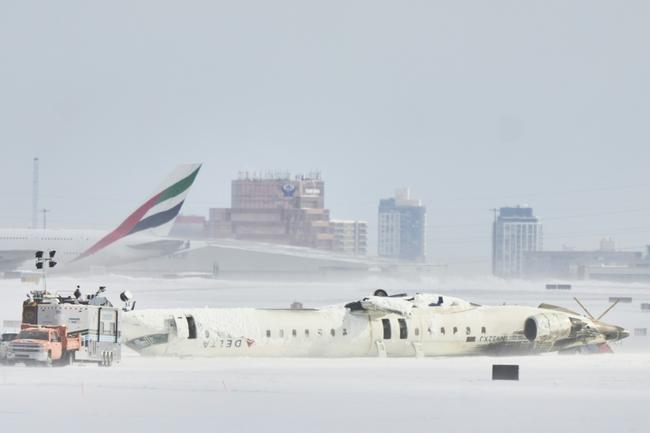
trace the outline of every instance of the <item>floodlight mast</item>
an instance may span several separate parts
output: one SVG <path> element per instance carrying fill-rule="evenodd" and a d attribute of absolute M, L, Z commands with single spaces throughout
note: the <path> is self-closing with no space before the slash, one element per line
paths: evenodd
<path fill-rule="evenodd" d="M 36 269 L 40 269 L 42 271 L 43 289 L 44 292 L 47 292 L 46 282 L 47 275 L 46 268 L 53 268 L 57 263 L 54 259 L 56 252 L 55 250 L 50 250 L 47 256 L 44 255 L 43 251 L 38 250 L 35 254 L 36 264 L 35 262 Z"/>

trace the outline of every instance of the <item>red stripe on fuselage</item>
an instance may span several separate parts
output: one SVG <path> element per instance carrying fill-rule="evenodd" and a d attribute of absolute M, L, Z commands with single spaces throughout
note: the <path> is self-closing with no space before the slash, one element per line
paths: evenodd
<path fill-rule="evenodd" d="M 163 192 L 155 195 L 142 205 L 128 217 L 113 231 L 101 239 L 87 250 L 72 261 L 75 261 L 82 259 L 95 253 L 123 237 L 127 235 L 149 210 L 156 204 L 162 193 Z"/>

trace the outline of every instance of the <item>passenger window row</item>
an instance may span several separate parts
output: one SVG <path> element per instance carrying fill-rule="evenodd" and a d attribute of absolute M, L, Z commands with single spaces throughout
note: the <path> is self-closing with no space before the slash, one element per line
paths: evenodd
<path fill-rule="evenodd" d="M 471 330 L 470 326 L 465 328 L 465 332 L 466 336 L 471 334 Z M 440 334 L 442 335 L 446 335 L 446 331 L 445 327 L 441 327 L 440 330 Z M 485 334 L 487 333 L 486 328 L 487 327 L 483 326 L 481 328 L 481 334 Z M 458 332 L 458 327 L 454 326 L 452 329 L 453 334 L 457 334 Z M 430 327 L 428 330 L 429 334 L 432 334 L 432 331 Z"/>
<path fill-rule="evenodd" d="M 280 329 L 277 334 L 279 338 L 284 338 L 285 334 L 285 329 Z M 343 328 L 339 331 L 341 336 L 347 336 L 348 334 L 347 328 Z M 291 336 L 295 338 L 298 336 L 298 329 L 291 329 Z M 336 329 L 332 328 L 329 333 L 332 337 L 336 337 L 337 333 Z M 310 330 L 305 328 L 304 333 L 304 337 L 309 339 L 310 335 Z M 266 331 L 266 338 L 272 338 L 272 332 L 269 328 Z M 324 335 L 322 327 L 321 329 L 317 329 L 317 335 L 322 336 Z"/>

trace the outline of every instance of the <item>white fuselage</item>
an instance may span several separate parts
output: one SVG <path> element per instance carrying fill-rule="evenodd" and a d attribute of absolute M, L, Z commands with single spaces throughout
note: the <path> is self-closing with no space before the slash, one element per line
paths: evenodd
<path fill-rule="evenodd" d="M 23 258 L 31 269 L 34 252 L 56 250 L 57 269 L 70 270 L 87 269 L 94 266 L 108 266 L 140 260 L 160 255 L 160 251 L 147 249 L 134 248 L 133 245 L 156 241 L 159 237 L 138 234 L 120 239 L 94 254 L 77 261 L 74 260 L 85 251 L 105 236 L 108 232 L 100 230 L 52 229 L 0 229 L 0 251 L 13 253 Z M 0 270 L 14 270 L 21 260 L 11 266 Z M 22 268 L 28 267 L 22 264 Z"/>
<path fill-rule="evenodd" d="M 224 309 L 147 310 L 127 312 L 123 319 L 124 341 L 131 347 L 144 355 L 163 356 L 198 356 L 209 357 L 232 356 L 270 357 L 339 357 L 388 356 L 432 356 L 486 354 L 516 354 L 537 353 L 561 349 L 554 345 L 560 338 L 541 338 L 533 342 L 524 335 L 524 323 L 532 316 L 558 314 L 545 309 L 522 306 L 477 306 L 462 302 L 455 305 L 419 308 L 406 315 L 395 312 L 354 312 L 342 306 L 319 309 L 279 310 L 242 308 Z M 606 340 L 600 336 L 571 343 L 574 344 L 601 343 Z M 583 321 L 590 319 L 576 315 Z"/>

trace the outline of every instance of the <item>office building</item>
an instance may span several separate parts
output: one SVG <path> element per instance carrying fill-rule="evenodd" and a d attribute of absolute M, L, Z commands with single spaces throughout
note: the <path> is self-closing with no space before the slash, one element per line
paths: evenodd
<path fill-rule="evenodd" d="M 331 220 L 330 223 L 334 239 L 333 250 L 347 254 L 358 255 L 367 255 L 367 222 L 355 220 Z"/>
<path fill-rule="evenodd" d="M 298 175 L 293 178 L 287 173 L 279 172 L 253 173 L 243 172 L 231 183 L 231 208 L 210 208 L 208 228 L 209 236 L 217 238 L 229 238 L 308 247 L 327 250 L 333 250 L 333 236 L 330 229 L 329 210 L 324 208 L 324 183 L 318 172 L 307 175 Z"/>
<path fill-rule="evenodd" d="M 529 207 L 504 207 L 500 208 L 497 215 L 495 210 L 495 219 L 493 225 L 493 243 L 492 247 L 493 269 L 493 275 L 506 278 L 523 276 L 524 262 L 524 255 L 528 252 L 542 250 L 543 242 L 542 226 L 538 219 L 533 215 L 533 209 Z"/>
<path fill-rule="evenodd" d="M 425 258 L 426 238 L 426 208 L 421 204 L 420 200 L 412 198 L 408 189 L 397 190 L 395 197 L 380 200 L 378 216 L 378 255 L 382 257 L 401 259 L 402 260 L 423 262 Z"/>

